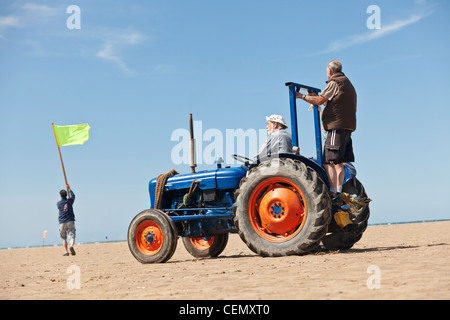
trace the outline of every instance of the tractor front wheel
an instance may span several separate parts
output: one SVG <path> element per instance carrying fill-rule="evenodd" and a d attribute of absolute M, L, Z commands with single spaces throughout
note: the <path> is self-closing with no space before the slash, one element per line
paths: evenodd
<path fill-rule="evenodd" d="M 172 219 L 162 211 L 154 209 L 141 211 L 131 222 L 128 231 L 128 246 L 133 256 L 142 263 L 163 263 L 169 260 L 175 251 L 177 244 L 177 233 L 175 225 Z"/>

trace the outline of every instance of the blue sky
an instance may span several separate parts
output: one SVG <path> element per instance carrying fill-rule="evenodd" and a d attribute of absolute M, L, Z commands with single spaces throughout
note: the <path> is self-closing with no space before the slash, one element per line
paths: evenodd
<path fill-rule="evenodd" d="M 436 0 L 368 1 L 231 0 L 227 1 L 120 1 L 116 0 L 0 1 L 0 247 L 38 245 L 42 243 L 43 230 L 48 230 L 46 244 L 59 244 L 56 203 L 64 181 L 51 126 L 52 122 L 59 125 L 90 123 L 90 139 L 83 146 L 61 147 L 69 182 L 77 196 L 74 208 L 77 220 L 78 241 L 125 240 L 129 222 L 136 214 L 149 206 L 147 184 L 150 179 L 173 168 L 180 172 L 189 172 L 188 165 L 174 165 L 170 154 L 177 142 L 170 139 L 175 129 L 187 128 L 189 112 L 202 124 L 202 130 L 215 129 L 224 134 L 227 129 L 264 129 L 266 115 L 281 114 L 289 121 L 288 91 L 283 83 L 293 81 L 320 88 L 325 87 L 327 62 L 337 58 L 358 92 L 358 127 L 353 137 L 358 175 L 373 201 L 371 205 L 371 223 L 377 223 L 450 218 L 450 210 L 447 203 L 450 175 L 445 169 L 450 153 L 446 146 L 450 136 L 447 126 L 450 116 L 446 93 L 450 83 L 446 70 L 450 56 L 449 2 Z M 302 155 L 315 156 L 311 114 L 300 100 L 298 114 Z M 379 6 L 381 14 L 381 30 L 369 30 L 366 23 L 370 15 L 365 11 L 372 4 Z M 80 7 L 81 29 L 68 29 L 66 23 L 71 14 L 65 11 L 72 3 Z M 202 165 L 197 169 L 212 169 L 213 166 Z"/>

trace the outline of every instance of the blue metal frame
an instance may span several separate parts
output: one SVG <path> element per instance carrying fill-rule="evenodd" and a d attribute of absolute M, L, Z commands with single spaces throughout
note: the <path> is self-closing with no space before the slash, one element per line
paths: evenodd
<path fill-rule="evenodd" d="M 237 189 L 241 180 L 246 174 L 248 169 L 244 165 L 239 167 L 231 167 L 219 168 L 212 170 L 186 174 L 178 174 L 167 179 L 164 190 L 162 211 L 170 214 L 170 218 L 174 221 L 180 236 L 212 236 L 218 233 L 228 232 L 233 233 L 237 232 L 233 220 L 234 215 L 232 210 L 234 194 L 231 192 Z M 180 200 L 172 195 L 180 190 L 189 190 L 194 180 L 198 182 L 197 189 L 200 193 L 206 190 L 215 190 L 223 193 L 219 199 L 207 203 L 207 206 L 198 208 L 184 207 L 177 209 Z M 156 185 L 157 180 L 156 178 L 149 181 L 150 208 L 154 208 Z M 165 197 L 169 197 L 167 202 Z"/>
<path fill-rule="evenodd" d="M 285 85 L 289 87 L 290 112 L 291 120 L 291 124 L 292 142 L 294 147 L 299 147 L 298 127 L 297 120 L 297 116 L 296 93 L 301 90 L 305 90 L 309 93 L 314 93 L 318 95 L 321 91 L 320 89 L 296 83 L 292 82 L 287 82 Z M 316 147 L 317 161 L 322 167 L 322 140 L 320 118 L 320 114 L 318 106 L 314 104 L 314 117 L 315 133 Z"/>
<path fill-rule="evenodd" d="M 183 174 L 179 174 L 169 178 L 166 183 L 164 191 L 169 191 L 185 189 L 189 189 L 193 180 L 197 180 L 199 182 L 198 187 L 200 190 L 223 189 L 237 189 L 241 180 L 246 174 L 248 169 L 244 166 L 234 167 L 219 168 L 215 170 L 203 171 L 195 173 Z M 154 208 L 155 194 L 157 178 L 150 180 L 148 188 L 150 197 L 150 208 Z"/>
<path fill-rule="evenodd" d="M 194 237 L 203 236 L 213 236 L 219 233 L 236 233 L 237 231 L 233 222 L 234 215 L 232 211 L 232 207 L 211 207 L 207 208 L 195 208 L 173 209 L 162 209 L 163 212 L 174 212 L 179 215 L 171 215 L 170 218 L 174 221 L 180 236 L 196 236 Z"/>

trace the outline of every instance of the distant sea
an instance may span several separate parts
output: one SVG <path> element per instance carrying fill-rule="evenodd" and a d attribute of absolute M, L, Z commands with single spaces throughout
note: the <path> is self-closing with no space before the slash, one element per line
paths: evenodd
<path fill-rule="evenodd" d="M 428 220 L 414 221 L 398 222 L 376 223 L 372 223 L 374 224 L 369 223 L 369 226 L 391 225 L 395 225 L 410 224 L 422 223 L 439 222 L 450 221 L 450 219 L 438 219 L 434 220 Z M 0 250 L 7 250 L 16 249 L 31 248 L 50 247 L 54 247 L 63 246 L 60 244 L 46 244 L 44 245 L 25 246 L 19 247 L 8 247 L 0 248 Z M 103 240 L 105 241 L 84 242 L 80 243 L 76 243 L 76 245 L 94 244 L 105 243 L 125 242 L 127 240 Z"/>

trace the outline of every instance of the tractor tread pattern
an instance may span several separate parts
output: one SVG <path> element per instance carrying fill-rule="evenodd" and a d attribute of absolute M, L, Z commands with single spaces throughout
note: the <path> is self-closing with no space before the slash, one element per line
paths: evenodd
<path fill-rule="evenodd" d="M 234 220 L 235 225 L 241 238 L 252 251 L 263 256 L 278 256 L 297 255 L 306 253 L 318 247 L 322 238 L 326 235 L 328 225 L 331 219 L 331 202 L 326 185 L 312 168 L 308 167 L 303 163 L 296 160 L 285 158 L 277 158 L 263 162 L 259 165 L 251 169 L 246 177 L 241 180 L 239 189 L 235 193 L 235 202 L 233 206 Z M 262 175 L 267 175 L 275 165 L 275 172 L 283 172 L 295 177 L 304 182 L 303 186 L 305 189 L 304 195 L 309 199 L 309 205 L 313 207 L 308 210 L 307 219 L 314 219 L 305 231 L 301 241 L 293 241 L 295 238 L 288 241 L 290 245 L 280 245 L 267 241 L 263 241 L 247 227 L 242 225 L 244 221 L 244 215 L 247 214 L 248 198 L 252 191 L 247 189 L 251 188 L 251 184 Z"/>

